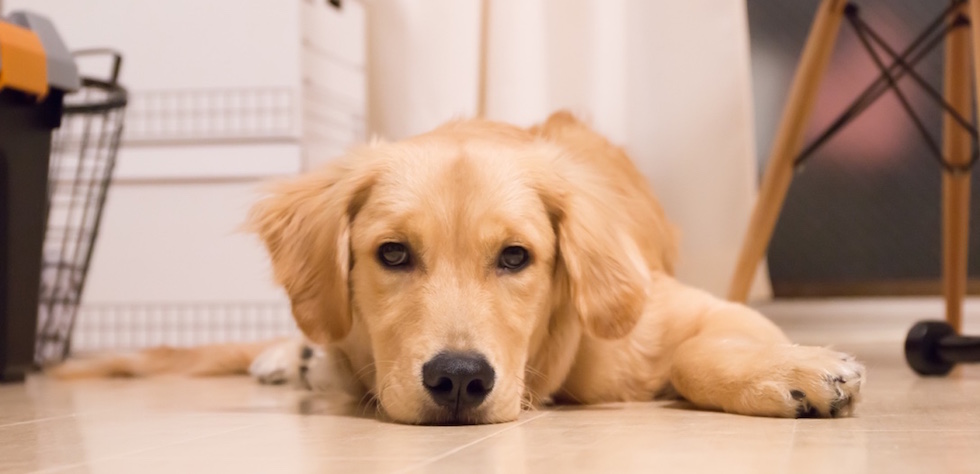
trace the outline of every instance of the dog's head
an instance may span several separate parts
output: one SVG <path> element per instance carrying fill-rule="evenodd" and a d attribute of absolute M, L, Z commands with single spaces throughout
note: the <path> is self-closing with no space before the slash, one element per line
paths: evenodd
<path fill-rule="evenodd" d="M 603 194 L 616 190 L 562 156 L 565 150 L 527 131 L 496 124 L 470 122 L 447 126 L 409 141 L 366 147 L 320 170 L 283 183 L 253 209 L 252 222 L 270 252 L 276 278 L 289 294 L 295 319 L 308 338 L 320 343 L 343 342 L 354 331 L 362 331 L 374 362 L 373 390 L 384 411 L 396 421 L 412 423 L 484 423 L 514 420 L 520 413 L 525 390 L 524 377 L 536 330 L 545 332 L 557 306 L 572 307 L 585 331 L 601 338 L 626 336 L 639 318 L 645 299 L 645 261 L 630 238 L 607 217 L 624 211 L 608 208 Z M 556 304 L 558 297 L 570 298 L 571 305 Z"/>

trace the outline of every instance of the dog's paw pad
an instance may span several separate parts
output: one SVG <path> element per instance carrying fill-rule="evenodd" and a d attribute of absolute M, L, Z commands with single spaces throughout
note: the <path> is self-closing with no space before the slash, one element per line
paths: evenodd
<path fill-rule="evenodd" d="M 791 390 L 791 396 L 797 403 L 795 414 L 795 418 L 820 418 L 825 417 L 836 418 L 849 413 L 853 410 L 852 404 L 854 397 L 844 394 L 830 401 L 825 412 L 820 410 L 809 401 L 804 392 L 797 390 Z"/>
<path fill-rule="evenodd" d="M 798 401 L 798 403 L 795 414 L 795 418 L 819 418 L 820 414 L 818 410 L 808 402 L 804 393 L 797 390 L 792 390 L 793 398 Z M 796 394 L 803 395 L 798 398 Z"/>

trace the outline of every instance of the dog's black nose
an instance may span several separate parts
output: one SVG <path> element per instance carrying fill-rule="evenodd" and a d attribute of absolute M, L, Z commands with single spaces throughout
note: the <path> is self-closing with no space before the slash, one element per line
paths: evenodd
<path fill-rule="evenodd" d="M 423 383 L 432 398 L 437 404 L 455 411 L 462 409 L 473 408 L 481 404 L 494 387 L 495 372 L 489 363 L 482 355 L 474 353 L 463 353 L 445 352 L 437 355 L 423 365 L 422 372 Z"/>

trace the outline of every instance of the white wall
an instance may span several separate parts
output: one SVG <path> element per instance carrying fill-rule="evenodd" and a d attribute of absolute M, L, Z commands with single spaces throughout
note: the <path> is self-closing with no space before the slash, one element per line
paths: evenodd
<path fill-rule="evenodd" d="M 49 16 L 71 50 L 108 47 L 120 51 L 124 57 L 120 80 L 134 95 L 150 91 L 188 91 L 261 88 L 285 88 L 299 91 L 300 80 L 299 1 L 253 0 L 246 2 L 231 0 L 174 0 L 163 2 L 112 0 L 6 0 L 6 12 L 25 9 Z M 193 160 L 169 159 L 181 154 L 183 150 L 171 150 L 167 153 L 129 159 L 127 148 L 120 153 L 121 168 L 117 177 L 124 181 L 131 174 L 144 179 L 148 169 L 161 178 L 192 175 L 222 167 L 232 174 L 239 172 L 224 159 L 235 152 L 216 148 L 209 156 Z M 281 171 L 281 159 L 298 160 L 299 148 L 294 146 L 286 155 L 251 155 L 245 167 L 266 175 Z M 79 62 L 83 73 L 102 77 L 107 70 L 105 62 L 85 59 Z"/>
<path fill-rule="evenodd" d="M 170 0 L 163 2 L 120 0 L 5 0 L 6 13 L 24 8 L 50 17 L 70 49 L 107 46 L 122 51 L 127 59 L 121 80 L 134 89 L 204 88 L 247 87 L 276 85 L 297 86 L 299 79 L 299 1 L 281 0 Z"/>
<path fill-rule="evenodd" d="M 172 183 L 125 183 L 113 186 L 107 202 L 101 235 L 98 241 L 85 296 L 87 302 L 112 303 L 155 302 L 264 301 L 281 298 L 281 292 L 270 283 L 266 257 L 253 237 L 240 231 L 247 210 L 257 195 L 255 181 L 240 182 Z"/>

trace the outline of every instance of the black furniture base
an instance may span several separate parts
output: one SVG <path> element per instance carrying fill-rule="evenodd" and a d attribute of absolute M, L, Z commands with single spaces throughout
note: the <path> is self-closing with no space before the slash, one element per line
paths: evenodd
<path fill-rule="evenodd" d="M 916 324 L 908 333 L 905 344 L 905 351 L 906 359 L 911 368 L 920 375 L 933 376 L 942 376 L 947 374 L 959 363 L 971 363 L 980 362 L 980 337 L 958 335 L 952 326 L 942 321 L 924 321 Z"/>
<path fill-rule="evenodd" d="M 61 92 L 54 90 L 40 103 L 33 97 L 11 90 L 2 90 L 0 94 L 0 382 L 21 381 L 33 367 L 42 252 L 47 216 L 47 184 L 52 130 L 60 125 L 63 104 Z"/>

